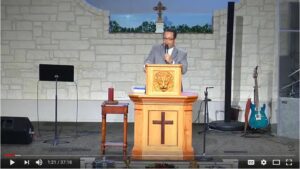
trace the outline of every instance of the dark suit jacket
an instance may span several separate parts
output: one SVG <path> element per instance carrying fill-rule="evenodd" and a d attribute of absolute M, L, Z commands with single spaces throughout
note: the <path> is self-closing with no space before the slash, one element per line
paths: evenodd
<path fill-rule="evenodd" d="M 144 64 L 164 64 L 166 63 L 164 59 L 165 52 L 165 48 L 164 45 L 160 44 L 162 45 L 154 45 L 151 50 L 148 57 L 145 59 Z M 185 74 L 187 70 L 188 65 L 187 58 L 187 53 L 178 49 L 175 46 L 174 48 L 171 55 L 173 58 L 174 64 L 182 64 L 182 74 Z"/>

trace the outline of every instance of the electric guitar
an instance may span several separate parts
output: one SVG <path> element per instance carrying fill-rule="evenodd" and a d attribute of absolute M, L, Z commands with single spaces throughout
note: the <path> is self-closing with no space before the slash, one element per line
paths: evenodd
<path fill-rule="evenodd" d="M 268 125 L 268 118 L 266 117 L 265 110 L 266 106 L 264 103 L 260 110 L 259 111 L 260 106 L 259 108 L 258 88 L 257 76 L 258 76 L 257 70 L 258 66 L 256 66 L 254 70 L 253 77 L 255 81 L 254 92 L 254 104 L 251 103 L 250 107 L 251 111 L 251 113 L 249 121 L 249 126 L 254 129 L 266 128 Z"/>

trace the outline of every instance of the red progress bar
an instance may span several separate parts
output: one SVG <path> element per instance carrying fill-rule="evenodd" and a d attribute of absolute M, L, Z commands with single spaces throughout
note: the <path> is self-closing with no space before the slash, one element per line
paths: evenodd
<path fill-rule="evenodd" d="M 14 153 L 8 153 L 4 154 L 4 157 L 15 157 L 17 155 Z"/>

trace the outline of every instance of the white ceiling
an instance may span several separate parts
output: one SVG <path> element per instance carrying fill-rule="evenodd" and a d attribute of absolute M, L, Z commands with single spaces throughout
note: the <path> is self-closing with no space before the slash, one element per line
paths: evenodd
<path fill-rule="evenodd" d="M 241 0 L 160 0 L 165 7 L 168 9 L 164 12 L 173 13 L 211 13 L 217 9 L 226 9 L 227 7 L 228 1 L 233 1 L 237 3 Z M 159 0 L 86 0 L 86 2 L 97 8 L 101 9 L 108 10 L 113 14 L 118 14 L 139 13 L 148 13 L 153 12 L 153 7 L 156 6 Z"/>

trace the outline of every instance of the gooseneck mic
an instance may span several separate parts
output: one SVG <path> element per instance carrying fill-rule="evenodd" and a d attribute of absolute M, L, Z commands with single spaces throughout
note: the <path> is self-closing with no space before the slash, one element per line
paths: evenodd
<path fill-rule="evenodd" d="M 211 88 L 215 88 L 211 86 L 208 87 L 206 87 L 206 90 Z"/>
<path fill-rule="evenodd" d="M 206 99 L 206 101 L 210 101 L 212 100 L 207 98 L 208 93 L 208 89 L 214 88 L 215 87 L 209 86 L 205 88 L 207 89 L 204 91 L 204 93 L 206 97 L 205 101 Z"/>

